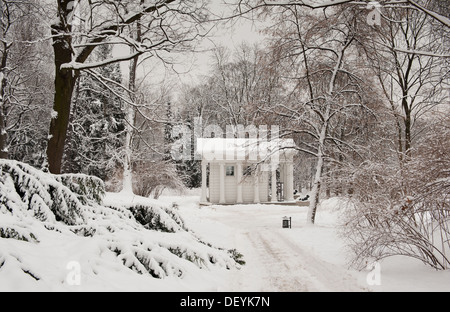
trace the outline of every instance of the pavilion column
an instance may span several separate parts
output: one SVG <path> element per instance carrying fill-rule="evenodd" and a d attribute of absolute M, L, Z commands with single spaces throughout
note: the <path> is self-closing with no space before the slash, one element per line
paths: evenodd
<path fill-rule="evenodd" d="M 286 190 L 285 195 L 286 201 L 294 201 L 294 196 L 293 192 L 294 192 L 293 173 L 293 164 L 292 162 L 288 162 L 286 165 Z"/>
<path fill-rule="evenodd" d="M 242 164 L 240 163 L 238 163 L 236 167 L 237 167 L 236 175 L 237 187 L 237 196 L 236 203 L 243 203 L 242 188 Z"/>
<path fill-rule="evenodd" d="M 260 203 L 259 188 L 259 179 L 258 166 L 255 170 L 254 175 L 254 203 Z"/>
<path fill-rule="evenodd" d="M 277 202 L 277 187 L 276 170 L 276 166 L 272 166 L 271 186 L 271 191 L 272 195 L 271 202 Z"/>
<path fill-rule="evenodd" d="M 202 189 L 200 202 L 202 203 L 206 203 L 207 201 L 207 163 L 206 161 L 202 161 Z"/>
<path fill-rule="evenodd" d="M 225 198 L 225 167 L 224 163 L 220 163 L 220 168 L 219 183 L 219 202 L 220 204 L 224 204 L 226 203 Z"/>

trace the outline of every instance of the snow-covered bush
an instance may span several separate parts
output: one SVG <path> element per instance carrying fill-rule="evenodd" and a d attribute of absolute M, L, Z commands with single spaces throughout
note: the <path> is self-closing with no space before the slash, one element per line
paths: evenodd
<path fill-rule="evenodd" d="M 157 162 L 151 161 L 143 161 L 139 162 L 134 166 L 133 179 L 133 189 L 134 193 L 144 197 L 149 197 L 151 196 L 157 200 L 165 189 L 169 189 L 180 190 L 184 189 L 184 184 L 177 171 L 174 163 L 162 161 Z"/>
<path fill-rule="evenodd" d="M 87 204 L 91 201 L 101 204 L 103 199 L 105 195 L 105 187 L 104 182 L 100 179 L 96 177 L 82 174 L 66 174 L 55 176 L 55 179 L 60 182 L 71 190 L 78 198 L 83 204 Z"/>
<path fill-rule="evenodd" d="M 173 233 L 178 231 L 183 228 L 183 222 L 180 216 L 170 209 L 163 207 L 138 204 L 130 207 L 129 208 L 137 222 L 143 225 L 147 229 Z"/>
<path fill-rule="evenodd" d="M 53 175 L 44 173 L 28 165 L 16 161 L 0 160 L 0 212 L 4 213 L 8 212 L 19 219 L 24 219 L 30 211 L 34 217 L 42 221 L 61 221 L 67 225 L 75 225 L 85 222 L 85 218 L 83 214 L 83 203 L 79 200 L 88 194 L 84 193 L 77 194 L 73 192 Z M 63 179 L 67 182 L 67 178 Z"/>
<path fill-rule="evenodd" d="M 186 228 L 182 219 L 178 213 L 176 204 L 169 205 L 160 203 L 156 200 L 135 196 L 131 199 L 120 199 L 116 196 L 110 195 L 103 204 L 115 211 L 124 213 L 127 217 L 134 221 L 130 223 L 134 227 L 146 229 L 150 231 L 141 230 L 142 234 L 141 240 L 134 240 L 127 244 L 123 244 L 123 238 L 110 244 L 109 248 L 114 251 L 127 267 L 139 273 L 149 274 L 155 277 L 182 276 L 186 260 L 199 268 L 207 268 L 211 265 L 217 265 L 229 269 L 239 265 L 238 259 L 230 251 L 214 247 L 200 240 Z M 164 237 L 155 242 L 155 236 Z M 123 231 L 116 228 L 112 232 Z M 147 233 L 152 233 L 150 237 Z"/>
<path fill-rule="evenodd" d="M 447 123 L 447 130 L 443 127 L 425 138 L 413 152 L 413 156 L 409 157 L 400 163 L 393 161 L 367 161 L 352 171 L 351 175 L 354 191 L 345 215 L 343 235 L 348 241 L 354 255 L 353 264 L 361 269 L 365 267 L 367 261 L 379 260 L 391 256 L 400 255 L 412 257 L 420 260 L 436 269 L 450 269 L 450 263 L 450 155 L 450 150 L 448 144 L 441 144 L 450 140 L 450 130 Z"/>
<path fill-rule="evenodd" d="M 136 196 L 130 197 L 123 194 L 105 194 L 104 184 L 100 179 L 84 175 L 53 175 L 16 161 L 0 160 L 0 275 L 7 270 L 17 270 L 21 274 L 38 277 L 35 281 L 47 280 L 46 283 L 57 282 L 49 280 L 44 268 L 27 261 L 28 253 L 22 250 L 32 250 L 37 254 L 45 253 L 49 249 L 58 254 L 62 250 L 49 248 L 52 242 L 66 242 L 69 247 L 74 241 L 82 249 L 94 245 L 96 251 L 90 254 L 87 266 L 93 266 L 107 258 L 108 263 L 119 263 L 137 273 L 159 278 L 170 277 L 180 278 L 195 270 L 215 267 L 229 269 L 239 266 L 232 256 L 227 250 L 214 247 L 201 241 L 186 228 L 182 219 L 177 211 L 176 205 L 166 205 L 154 200 Z M 26 243 L 18 248 L 18 242 Z M 63 244 L 62 249 L 68 248 Z"/>

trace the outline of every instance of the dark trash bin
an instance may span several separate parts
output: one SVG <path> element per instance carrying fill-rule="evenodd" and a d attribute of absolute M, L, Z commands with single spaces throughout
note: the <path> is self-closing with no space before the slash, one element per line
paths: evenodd
<path fill-rule="evenodd" d="M 283 217 L 282 223 L 282 227 L 285 228 L 291 228 L 291 217 L 287 218 L 289 217 Z"/>

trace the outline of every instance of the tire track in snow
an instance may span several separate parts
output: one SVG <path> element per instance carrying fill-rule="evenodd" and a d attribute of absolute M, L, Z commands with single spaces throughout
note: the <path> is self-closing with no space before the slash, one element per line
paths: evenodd
<path fill-rule="evenodd" d="M 286 265 L 290 269 L 291 275 L 295 276 L 296 280 L 301 280 L 308 290 L 313 291 L 364 291 L 358 285 L 356 280 L 348 273 L 343 269 L 335 265 L 322 260 L 309 252 L 304 250 L 300 246 L 278 231 L 267 232 L 259 233 L 263 244 L 267 246 L 267 250 L 272 250 L 275 258 Z M 277 257 L 280 253 L 284 253 L 282 258 Z M 291 252 L 286 256 L 286 250 Z"/>
<path fill-rule="evenodd" d="M 227 206 L 227 210 L 223 209 L 220 214 L 213 216 L 214 221 L 222 222 L 235 229 L 234 246 L 243 253 L 246 264 L 235 278 L 232 288 L 235 290 L 244 291 L 304 292 L 309 291 L 337 291 L 341 292 L 354 291 L 366 291 L 368 290 L 358 285 L 357 280 L 346 271 L 346 269 L 323 260 L 307 248 L 302 247 L 301 243 L 286 234 L 285 230 L 275 229 L 269 222 L 262 226 L 266 219 L 266 214 L 256 222 L 252 211 L 244 209 L 231 209 Z M 269 209 L 267 215 L 271 214 Z"/>
<path fill-rule="evenodd" d="M 276 250 L 272 244 L 268 242 L 268 240 L 263 238 L 260 232 L 253 232 L 251 233 L 247 233 L 247 237 L 258 256 L 258 260 L 263 268 L 260 273 L 262 278 L 266 283 L 264 287 L 266 291 L 281 291 L 285 292 L 302 291 L 307 291 L 309 290 L 306 284 L 301 281 L 296 274 L 293 274 L 293 268 L 292 261 L 285 261 L 288 256 L 283 250 Z"/>
<path fill-rule="evenodd" d="M 341 292 L 364 291 L 364 289 L 358 286 L 356 280 L 348 273 L 343 269 L 335 265 L 322 260 L 310 252 L 306 250 L 276 230 L 272 231 L 267 229 L 259 229 L 240 234 L 240 238 L 249 242 L 248 247 L 253 249 L 253 252 L 247 253 L 253 257 L 248 259 L 253 271 L 257 272 L 260 284 L 261 283 L 262 291 L 296 292 L 319 291 L 337 291 Z"/>

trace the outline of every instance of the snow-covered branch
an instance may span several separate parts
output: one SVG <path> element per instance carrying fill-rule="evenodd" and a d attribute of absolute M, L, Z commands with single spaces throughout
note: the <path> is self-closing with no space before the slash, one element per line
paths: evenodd
<path fill-rule="evenodd" d="M 132 54 L 124 56 L 119 56 L 115 57 L 105 60 L 96 62 L 82 63 L 75 61 L 61 65 L 60 69 L 63 70 L 83 70 L 92 69 L 105 66 L 111 64 L 120 62 L 124 61 L 128 61 L 132 59 L 136 56 L 141 54 L 145 52 L 137 51 L 133 54 Z"/>
<path fill-rule="evenodd" d="M 410 54 L 415 55 L 427 56 L 431 57 L 440 58 L 450 58 L 450 54 L 443 54 L 418 50 L 403 49 L 399 48 L 394 48 L 395 51 L 398 52 Z"/>
<path fill-rule="evenodd" d="M 409 0 L 405 0 L 413 6 L 417 8 L 428 15 L 440 22 L 447 27 L 449 27 L 450 29 L 450 19 L 442 15 L 428 9 L 417 3 L 417 1 Z"/>

